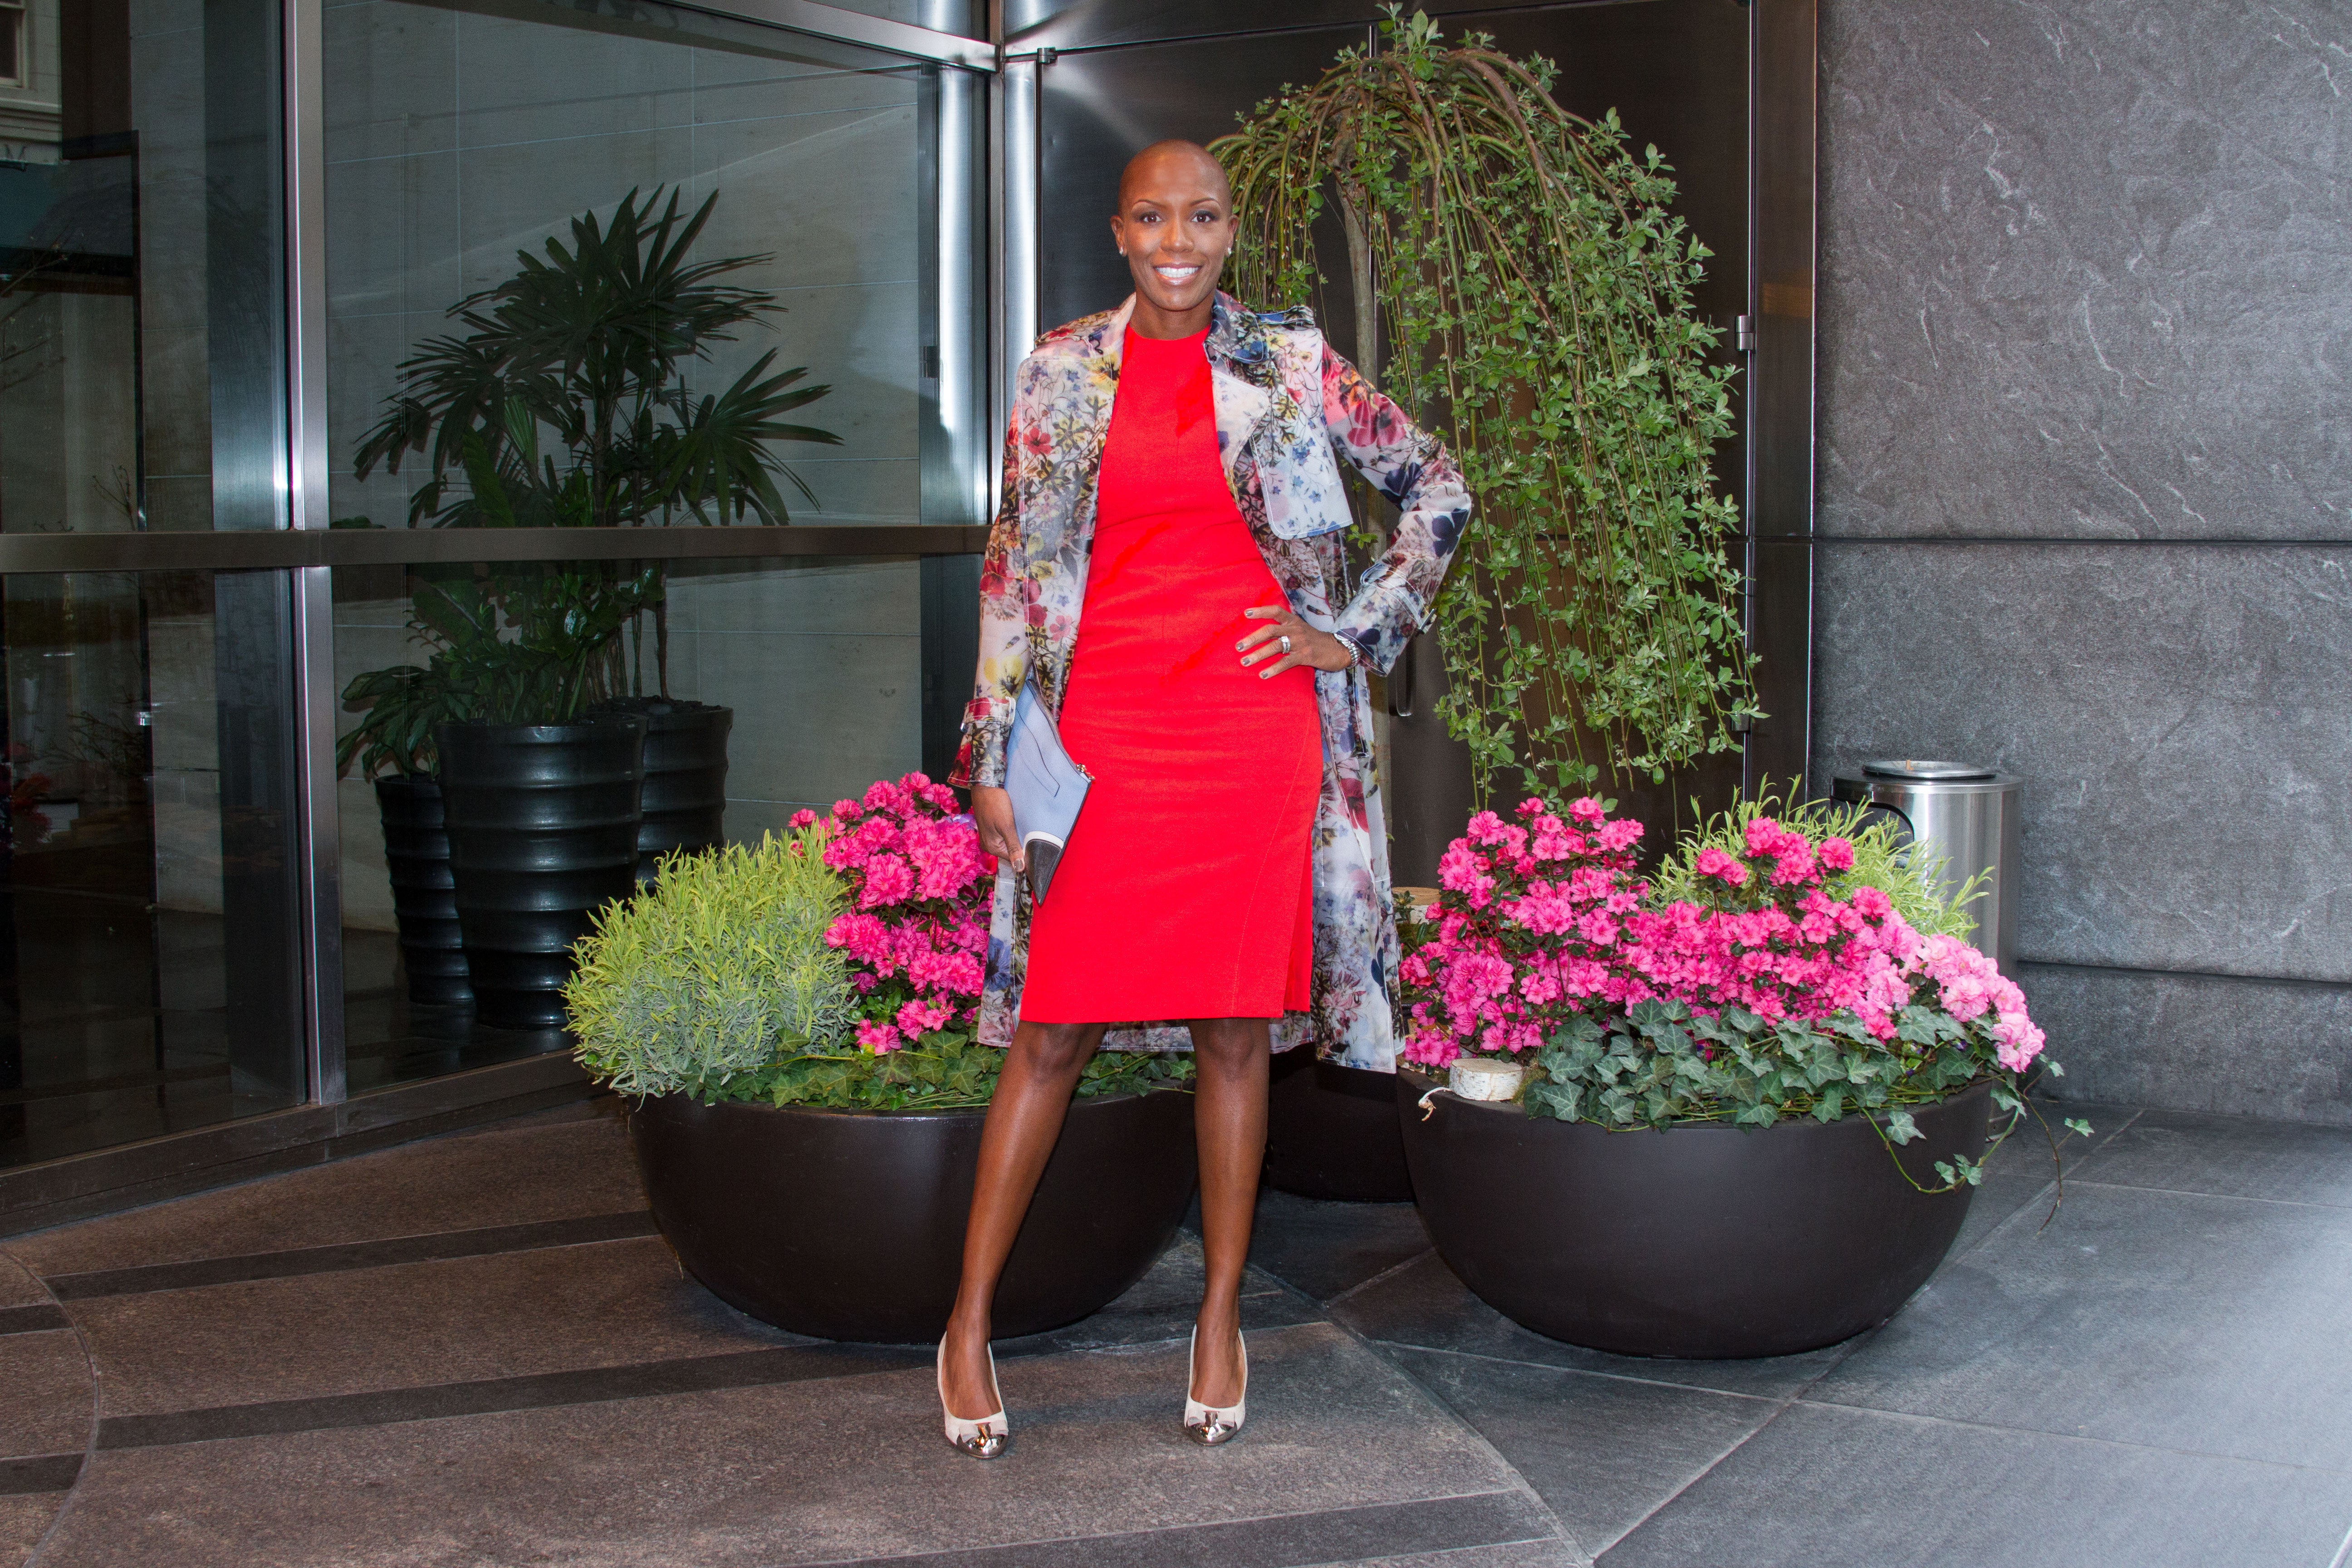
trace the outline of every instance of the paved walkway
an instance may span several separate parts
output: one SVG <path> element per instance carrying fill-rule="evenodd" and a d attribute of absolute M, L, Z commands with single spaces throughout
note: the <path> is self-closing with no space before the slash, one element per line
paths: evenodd
<path fill-rule="evenodd" d="M 2064 1209 L 2046 1229 L 2049 1164 L 2013 1146 L 1995 1168 L 1952 1260 L 1891 1325 L 1832 1351 L 1756 1363 L 1628 1361 L 1542 1341 L 1472 1300 L 1432 1252 L 1411 1207 L 1265 1199 L 1246 1310 L 1253 1366 L 1251 1426 L 1235 1445 L 1203 1452 L 1175 1432 L 1198 1247 L 1183 1239 L 1130 1295 L 1086 1324 L 1003 1349 L 1016 1447 L 994 1466 L 963 1460 L 940 1443 L 928 1355 L 801 1340 L 742 1318 L 681 1275 L 649 1226 L 620 1123 L 610 1100 L 0 1243 L 0 1564 L 694 1564 L 919 1562 L 935 1568 L 1285 1568 L 1364 1563 L 1447 1568 L 1730 1564 L 2344 1568 L 2352 1512 L 2352 1131 L 2095 1110 L 2101 1142 L 2070 1168 Z"/>

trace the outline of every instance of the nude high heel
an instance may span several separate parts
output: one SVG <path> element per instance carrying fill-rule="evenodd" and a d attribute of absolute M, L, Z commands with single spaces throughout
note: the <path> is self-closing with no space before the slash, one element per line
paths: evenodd
<path fill-rule="evenodd" d="M 978 1459 L 994 1459 L 1003 1452 L 1009 1441 L 1009 1426 L 996 1376 L 992 1347 L 988 1350 L 992 1391 L 998 1407 L 994 1414 L 972 1421 L 956 1416 L 948 1409 L 944 1384 L 944 1338 L 940 1344 L 937 1359 L 937 1375 L 944 1418 L 944 1435 L 949 1444 L 960 1451 Z"/>
<path fill-rule="evenodd" d="M 1192 1363 L 1197 1351 L 1197 1324 L 1188 1349 L 1188 1380 L 1183 1427 L 1186 1436 L 1201 1446 L 1213 1447 L 1228 1442 L 1239 1433 L 1246 1418 L 1246 1386 L 1248 1371 L 1245 1341 L 1237 1333 L 1242 1363 L 1243 1395 L 1230 1407 L 1209 1406 L 1191 1397 Z"/>

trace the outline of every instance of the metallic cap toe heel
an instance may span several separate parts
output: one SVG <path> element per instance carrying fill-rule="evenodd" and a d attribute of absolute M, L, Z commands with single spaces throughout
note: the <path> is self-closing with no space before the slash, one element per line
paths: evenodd
<path fill-rule="evenodd" d="M 991 1347 L 988 1352 L 992 1391 L 998 1407 L 993 1414 L 972 1421 L 955 1416 L 948 1408 L 944 1384 L 944 1339 L 937 1354 L 937 1375 L 944 1419 L 944 1435 L 950 1446 L 976 1459 L 993 1459 L 1004 1452 L 1009 1443 L 1009 1424 L 1004 1412 Z"/>
<path fill-rule="evenodd" d="M 1192 1363 L 1197 1351 L 1197 1326 L 1188 1353 L 1188 1393 L 1183 1419 L 1183 1434 L 1192 1441 L 1205 1447 L 1223 1445 L 1240 1433 L 1246 1417 L 1247 1356 L 1245 1341 L 1236 1335 L 1241 1352 L 1244 1393 L 1232 1407 L 1209 1406 L 1191 1397 Z"/>

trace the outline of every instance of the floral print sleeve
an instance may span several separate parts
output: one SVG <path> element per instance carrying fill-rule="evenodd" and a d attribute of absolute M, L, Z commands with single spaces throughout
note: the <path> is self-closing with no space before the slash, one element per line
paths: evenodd
<path fill-rule="evenodd" d="M 1354 596 L 1337 617 L 1334 630 L 1361 649 L 1368 663 L 1383 674 L 1394 664 L 1407 641 L 1424 626 L 1470 510 L 1470 497 L 1454 461 L 1435 437 L 1417 428 L 1395 403 L 1374 389 L 1358 370 L 1326 346 L 1321 359 L 1324 420 L 1338 447 L 1365 478 L 1399 507 L 1401 515 L 1387 549 L 1363 575 Z"/>
<path fill-rule="evenodd" d="M 961 787 L 1003 784 L 1007 742 L 1018 697 L 1029 668 L 1027 575 L 1022 527 L 1020 467 L 1025 447 L 1023 420 L 1017 404 L 1007 427 L 1003 501 L 993 523 L 982 562 L 980 603 L 979 654 L 974 694 L 966 710 L 959 754 L 949 782 Z"/>

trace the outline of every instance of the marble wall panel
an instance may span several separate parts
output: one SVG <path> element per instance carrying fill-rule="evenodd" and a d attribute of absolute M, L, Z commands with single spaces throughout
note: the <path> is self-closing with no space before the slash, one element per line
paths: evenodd
<path fill-rule="evenodd" d="M 2336 1125 L 2352 1125 L 2352 986 L 2305 982 L 2251 981 L 2232 977 L 2026 964 L 2020 978 L 2033 1014 L 2049 1037 L 2049 1052 L 2067 1071 L 2050 1087 L 2062 1099 L 2283 1118 Z"/>
<path fill-rule="evenodd" d="M 2314 411 L 2343 406 L 2352 381 L 2352 11 L 2326 0 L 1823 0 L 1821 131 L 1821 531 L 1829 533 L 2352 540 L 2352 427 Z"/>
<path fill-rule="evenodd" d="M 1819 547 L 1814 787 L 1872 755 L 1948 755 L 2000 767 L 2026 779 L 2020 954 L 2042 960 L 2352 982 L 2352 548 L 1921 542 Z"/>

